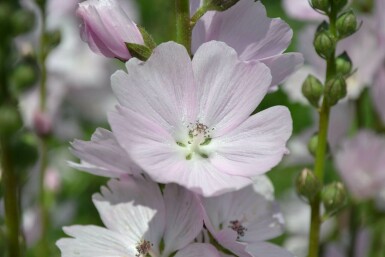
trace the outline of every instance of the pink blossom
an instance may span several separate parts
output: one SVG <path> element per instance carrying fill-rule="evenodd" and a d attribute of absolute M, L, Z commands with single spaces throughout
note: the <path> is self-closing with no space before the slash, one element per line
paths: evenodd
<path fill-rule="evenodd" d="M 300 67 L 303 63 L 302 55 L 298 53 L 283 53 L 290 44 L 293 33 L 289 26 L 285 22 L 278 18 L 272 19 L 268 18 L 264 6 L 259 2 L 252 0 L 243 0 L 224 12 L 209 11 L 201 18 L 193 29 L 192 44 L 192 49 L 195 53 L 200 45 L 211 40 L 216 40 L 224 42 L 233 48 L 238 52 L 240 59 L 245 61 L 258 60 L 264 63 L 270 68 L 272 76 L 271 86 L 275 86 L 281 83 L 287 77 Z"/>
<path fill-rule="evenodd" d="M 294 256 L 287 251 L 265 241 L 283 234 L 282 217 L 276 212 L 273 200 L 273 187 L 270 181 L 265 176 L 261 176 L 254 179 L 254 184 L 238 191 L 227 193 L 219 196 L 207 198 L 202 198 L 203 205 L 205 212 L 204 221 L 206 226 L 217 242 L 237 256 L 242 257 L 273 257 L 278 256 L 283 257 Z"/>
<path fill-rule="evenodd" d="M 251 183 L 250 177 L 267 172 L 280 161 L 287 151 L 285 144 L 291 134 L 292 122 L 288 109 L 283 106 L 276 106 L 250 116 L 267 92 L 271 81 L 269 70 L 264 64 L 256 62 L 243 62 L 239 60 L 236 51 L 221 42 L 212 41 L 204 44 L 197 50 L 192 61 L 184 47 L 172 42 L 165 43 L 157 47 L 147 62 L 143 62 L 133 59 L 126 63 L 128 73 L 117 71 L 112 77 L 112 86 L 120 105 L 115 112 L 109 113 L 109 121 L 116 139 L 134 161 L 157 182 L 164 183 L 174 182 L 206 196 L 210 196 L 241 188 Z"/>
<path fill-rule="evenodd" d="M 144 44 L 143 38 L 136 24 L 129 18 L 129 11 L 124 3 L 117 0 L 87 0 L 87 1 L 80 3 L 76 12 L 78 16 L 82 21 L 81 33 L 82 39 L 88 43 L 90 48 L 96 53 L 109 57 L 114 57 L 123 60 L 128 60 L 131 56 L 125 45 L 126 42 L 140 44 Z"/>
<path fill-rule="evenodd" d="M 179 186 L 172 184 L 166 185 L 162 194 L 157 184 L 147 178 L 139 177 L 126 177 L 119 180 L 110 180 L 107 187 L 102 187 L 101 194 L 93 194 L 93 201 L 106 228 L 91 225 L 85 226 L 78 225 L 64 228 L 65 233 L 72 237 L 59 240 L 57 244 L 64 256 L 100 257 L 105 256 L 127 256 L 131 257 L 140 256 L 154 256 L 165 257 L 179 250 L 187 256 L 199 257 L 198 253 L 208 253 L 208 256 L 217 256 L 213 248 L 202 244 L 189 246 L 204 226 L 201 211 L 197 197 L 192 193 Z M 178 256 L 184 256 L 180 252 Z"/>
<path fill-rule="evenodd" d="M 385 163 L 385 138 L 379 136 L 370 131 L 361 131 L 353 138 L 348 140 L 342 145 L 341 149 L 336 155 L 336 164 L 342 178 L 353 196 L 358 199 L 366 199 L 376 197 L 385 187 L 385 175 L 384 171 Z"/>

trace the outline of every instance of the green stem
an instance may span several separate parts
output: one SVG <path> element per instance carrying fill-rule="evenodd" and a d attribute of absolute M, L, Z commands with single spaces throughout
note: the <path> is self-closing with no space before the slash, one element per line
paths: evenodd
<path fill-rule="evenodd" d="M 190 55 L 191 55 L 191 36 L 192 30 L 190 24 L 190 11 L 189 0 L 175 0 L 176 6 L 176 20 L 177 38 L 177 42 L 185 46 L 185 47 Z"/>
<path fill-rule="evenodd" d="M 330 108 L 324 100 L 319 111 L 319 119 L 318 142 L 315 159 L 314 172 L 318 179 L 323 183 L 324 179 L 325 158 L 326 154 L 327 144 L 328 128 L 329 124 Z M 311 208 L 311 220 L 309 238 L 309 248 L 308 257 L 318 257 L 319 253 L 319 238 L 321 222 L 320 210 L 321 198 L 319 193 L 310 204 Z M 326 82 L 334 77 L 336 73 L 335 56 L 335 48 L 333 53 L 327 60 Z M 333 36 L 337 39 L 336 22 L 337 14 L 332 6 L 329 16 L 330 25 L 329 29 Z"/>
<path fill-rule="evenodd" d="M 46 192 L 44 182 L 45 177 L 48 163 L 47 150 L 48 152 L 48 142 L 44 136 L 40 138 L 40 156 L 39 179 L 39 205 L 41 218 L 42 222 L 41 227 L 42 231 L 41 234 L 41 238 L 39 244 L 39 256 L 43 257 L 45 256 L 49 256 L 49 244 L 47 240 L 49 238 L 47 237 L 49 226 L 49 215 L 47 203 L 46 198 Z M 41 8 L 42 16 L 42 25 L 40 39 L 40 44 L 39 61 L 41 70 L 40 89 L 40 110 L 42 113 L 46 112 L 47 106 L 46 107 L 47 89 L 47 75 L 46 60 L 47 56 L 46 47 L 46 39 L 45 35 L 46 29 L 46 15 L 44 7 Z"/>
<path fill-rule="evenodd" d="M 347 257 L 354 257 L 355 255 L 356 244 L 358 228 L 358 211 L 359 211 L 355 203 L 352 203 L 350 210 L 350 214 L 349 225 L 350 231 L 349 246 L 347 250 Z"/>
<path fill-rule="evenodd" d="M 207 7 L 205 4 L 204 6 L 200 7 L 194 14 L 191 18 L 190 24 L 191 30 L 193 29 L 197 22 L 207 11 Z"/>
<path fill-rule="evenodd" d="M 5 139 L 0 139 L 1 162 L 3 189 L 4 187 L 4 198 L 5 214 L 6 234 L 7 242 L 6 244 L 9 257 L 21 257 L 21 242 L 20 217 L 19 200 L 18 179 L 11 161 L 11 156 L 9 142 Z"/>

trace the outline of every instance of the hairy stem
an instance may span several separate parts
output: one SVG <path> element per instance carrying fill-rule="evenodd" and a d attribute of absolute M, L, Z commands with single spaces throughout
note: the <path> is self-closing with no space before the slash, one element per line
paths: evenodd
<path fill-rule="evenodd" d="M 185 47 L 190 55 L 191 55 L 191 36 L 192 30 L 190 24 L 190 11 L 189 0 L 177 0 L 175 1 L 176 5 L 176 22 L 177 42 L 185 46 Z"/>

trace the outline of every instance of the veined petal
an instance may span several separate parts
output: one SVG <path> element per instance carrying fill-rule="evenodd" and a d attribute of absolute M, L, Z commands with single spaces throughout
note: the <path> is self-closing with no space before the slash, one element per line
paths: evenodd
<path fill-rule="evenodd" d="M 74 238 L 62 238 L 56 243 L 61 251 L 61 257 L 76 257 L 80 256 L 85 257 L 110 257 L 131 256 L 135 256 L 136 253 L 135 248 L 135 242 L 132 242 L 131 239 L 122 234 L 103 228 L 95 226 L 72 226 L 63 228 L 65 233 Z"/>
<path fill-rule="evenodd" d="M 175 257 L 220 257 L 220 255 L 216 249 L 215 247 L 210 244 L 200 243 L 195 243 L 189 245 L 176 253 Z"/>
<path fill-rule="evenodd" d="M 212 40 L 216 40 L 224 42 L 235 49 L 240 54 L 252 44 L 257 44 L 264 39 L 268 31 L 270 25 L 271 19 L 267 18 L 265 8 L 260 2 L 256 2 L 252 0 L 242 0 L 227 10 L 222 12 L 209 12 L 204 15 L 198 23 L 203 23 L 205 26 L 205 30 L 193 31 L 193 39 L 195 37 L 204 39 L 206 41 L 200 42 L 193 40 L 193 53 L 204 43 Z M 205 32 L 205 38 L 198 34 L 204 32 Z"/>
<path fill-rule="evenodd" d="M 218 138 L 218 145 L 217 154 L 211 159 L 213 166 L 232 175 L 249 176 L 253 176 L 264 173 L 279 163 L 285 153 L 287 153 L 287 149 L 285 145 L 292 132 L 292 122 L 290 113 L 286 107 L 280 106 L 275 106 L 253 115 L 238 127 L 225 136 Z"/>
<path fill-rule="evenodd" d="M 270 19 L 266 17 L 270 22 L 268 31 L 264 38 L 257 44 L 250 44 L 244 51 L 240 53 L 240 58 L 243 60 L 262 59 L 271 57 L 277 55 L 282 54 L 290 44 L 293 34 L 292 30 L 288 24 L 279 18 Z M 252 30 L 255 29 L 252 27 L 248 27 Z"/>
<path fill-rule="evenodd" d="M 158 249 L 159 243 L 164 232 L 165 224 L 165 209 L 163 199 L 158 185 L 154 182 L 139 176 L 135 177 L 122 178 L 120 181 L 116 180 L 109 180 L 108 187 L 102 187 L 101 194 L 97 194 L 93 195 L 93 201 L 100 215 L 103 222 L 108 229 L 124 234 L 132 240 L 136 244 L 144 239 L 154 245 L 154 249 Z"/>
<path fill-rule="evenodd" d="M 282 54 L 259 60 L 267 65 L 271 71 L 272 79 L 271 85 L 277 85 L 284 81 L 288 77 L 300 68 L 303 64 L 304 60 L 302 54 L 298 53 L 285 53 L 287 54 Z"/>
<path fill-rule="evenodd" d="M 84 170 L 94 174 L 109 177 L 118 177 L 125 174 L 133 174 L 133 169 L 130 168 L 134 165 L 133 164 L 126 152 L 118 143 L 112 133 L 107 130 L 99 128 L 94 133 L 90 141 L 75 140 L 72 144 L 70 149 L 72 153 L 83 161 L 81 164 L 70 164 L 72 167 Z"/>
<path fill-rule="evenodd" d="M 221 42 L 211 41 L 201 46 L 196 53 L 193 60 L 193 67 L 198 86 L 197 90 L 200 101 L 200 108 L 198 120 L 209 127 L 215 127 L 214 137 L 222 135 L 232 130 L 246 119 L 258 105 L 267 92 L 269 86 L 271 82 L 271 77 L 269 69 L 263 63 L 252 62 L 246 63 L 239 60 L 236 52 L 225 44 Z"/>
<path fill-rule="evenodd" d="M 183 121 L 188 122 L 195 121 L 196 116 L 197 102 L 195 90 L 196 86 L 189 55 L 183 46 L 172 42 L 168 42 L 160 45 L 156 48 L 150 58 L 145 62 L 141 62 L 136 59 L 132 59 L 126 63 L 128 74 L 122 71 L 118 71 L 112 75 L 111 80 L 113 90 L 120 103 L 127 108 L 135 112 L 144 113 L 149 120 L 159 125 L 164 129 L 169 131 L 176 127 L 183 125 Z"/>
<path fill-rule="evenodd" d="M 168 256 L 175 251 L 181 249 L 193 241 L 202 230 L 203 228 L 203 219 L 201 207 L 197 196 L 193 193 L 182 187 L 175 184 L 167 184 L 164 190 L 164 198 L 166 209 L 166 227 L 163 239 L 165 244 L 165 248 L 163 252 L 163 256 Z"/>

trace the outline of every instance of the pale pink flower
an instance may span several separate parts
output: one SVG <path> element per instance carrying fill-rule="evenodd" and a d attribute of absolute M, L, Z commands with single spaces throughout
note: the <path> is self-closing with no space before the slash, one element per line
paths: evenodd
<path fill-rule="evenodd" d="M 238 52 L 240 59 L 245 61 L 258 60 L 264 63 L 270 68 L 272 76 L 271 86 L 275 86 L 279 84 L 296 70 L 303 64 L 303 58 L 301 54 L 297 53 L 283 53 L 287 48 L 291 41 L 293 33 L 289 26 L 285 22 L 278 18 L 272 19 L 267 17 L 265 7 L 259 2 L 252 0 L 242 0 L 229 9 L 223 12 L 209 11 L 201 18 L 193 29 L 192 42 L 192 49 L 195 53 L 201 44 L 212 40 L 216 40 L 224 42 L 233 48 Z"/>
<path fill-rule="evenodd" d="M 365 257 L 369 256 L 370 250 L 372 243 L 372 234 L 368 228 L 363 228 L 358 231 L 356 235 L 355 241 L 353 246 L 354 248 L 354 257 Z M 349 233 L 343 233 L 342 238 L 339 242 L 329 243 L 326 247 L 323 257 L 348 257 L 348 250 L 351 246 L 346 244 L 346 242 L 349 242 Z"/>
<path fill-rule="evenodd" d="M 364 130 L 359 132 L 354 138 L 347 140 L 342 146 L 340 151 L 335 155 L 336 164 L 339 172 L 347 187 L 353 196 L 357 199 L 369 199 L 377 196 L 385 187 L 385 175 L 384 171 L 385 163 L 385 138 L 375 134 L 373 132 Z"/>
<path fill-rule="evenodd" d="M 212 41 L 204 44 L 197 50 L 192 61 L 184 47 L 172 42 L 165 43 L 157 47 L 147 62 L 132 59 L 126 63 L 128 73 L 117 71 L 112 77 L 112 86 L 120 105 L 115 112 L 109 114 L 109 121 L 116 139 L 138 165 L 156 181 L 162 183 L 177 183 L 206 196 L 210 196 L 241 188 L 251 183 L 250 177 L 267 172 L 280 161 L 287 151 L 285 144 L 292 132 L 292 121 L 288 109 L 283 106 L 276 106 L 250 116 L 267 92 L 271 81 L 269 70 L 264 64 L 256 62 L 243 62 L 239 60 L 236 51 L 221 42 Z"/>
<path fill-rule="evenodd" d="M 110 180 L 107 187 L 102 187 L 101 194 L 93 194 L 93 201 L 106 228 L 91 225 L 85 226 L 78 225 L 64 228 L 65 233 L 72 237 L 59 240 L 57 244 L 63 255 L 68 257 L 77 256 L 88 257 L 121 256 L 136 257 L 141 256 L 166 257 L 179 250 L 189 256 L 199 257 L 198 253 L 208 253 L 208 256 L 217 256 L 211 247 L 203 245 L 188 246 L 203 228 L 203 221 L 198 199 L 194 194 L 181 187 L 174 184 L 166 185 L 162 194 L 157 184 L 148 179 L 139 176 L 121 178 L 121 180 Z M 180 252 L 178 256 L 184 256 Z"/>
<path fill-rule="evenodd" d="M 209 198 L 202 198 L 202 202 L 205 212 L 204 219 L 205 225 L 217 242 L 235 255 L 241 257 L 273 257 L 277 256 L 284 257 L 293 256 L 292 254 L 281 248 L 265 241 L 283 234 L 283 227 L 281 214 L 277 212 L 275 204 L 273 200 L 273 186 L 267 177 L 261 176 L 254 179 L 254 184 L 240 190 Z"/>
<path fill-rule="evenodd" d="M 136 24 L 129 18 L 129 9 L 122 1 L 114 0 L 88 0 L 79 4 L 79 7 L 76 12 L 78 16 L 82 21 L 81 32 L 82 39 L 88 43 L 90 48 L 95 52 L 104 56 L 117 58 L 123 60 L 127 60 L 131 58 L 131 55 L 127 49 L 125 42 L 129 43 L 144 44 L 143 38 Z"/>
<path fill-rule="evenodd" d="M 308 0 L 283 0 L 282 5 L 283 3 L 283 7 L 286 12 L 288 16 L 294 19 L 309 21 L 321 21 L 326 19 L 326 16 L 323 15 L 314 10 L 310 5 L 310 1 Z"/>

